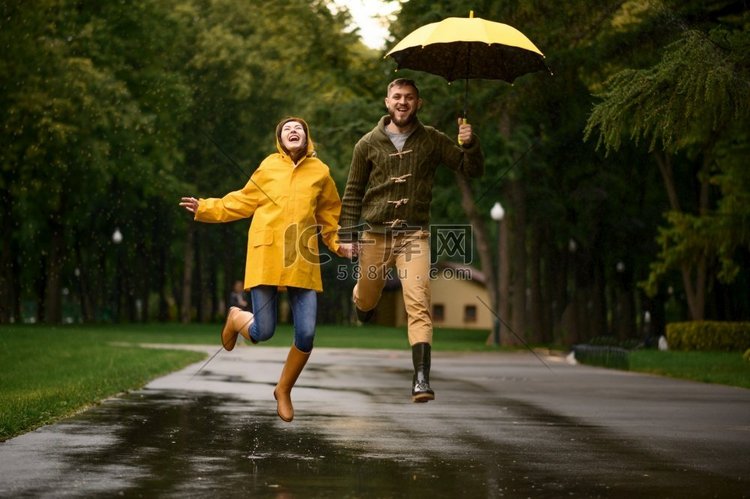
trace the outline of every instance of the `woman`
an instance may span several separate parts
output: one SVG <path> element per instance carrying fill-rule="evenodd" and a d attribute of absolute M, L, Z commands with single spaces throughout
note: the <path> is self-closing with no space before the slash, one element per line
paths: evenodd
<path fill-rule="evenodd" d="M 227 222 L 252 217 L 249 232 L 244 287 L 250 291 L 254 314 L 235 307 L 230 308 L 221 336 L 225 350 L 233 350 L 238 334 L 255 343 L 269 339 L 275 334 L 278 292 L 285 290 L 289 296 L 294 326 L 294 341 L 274 392 L 279 417 L 286 422 L 292 421 L 294 412 L 290 394 L 312 351 L 317 313 L 317 292 L 322 292 L 322 281 L 319 267 L 318 232 L 331 251 L 338 253 L 337 231 L 341 202 L 327 165 L 317 158 L 307 123 L 298 117 L 283 119 L 276 127 L 276 153 L 269 155 L 259 166 L 243 189 L 229 193 L 221 198 L 198 199 L 184 196 L 179 204 L 193 213 L 196 221 L 215 223 Z"/>

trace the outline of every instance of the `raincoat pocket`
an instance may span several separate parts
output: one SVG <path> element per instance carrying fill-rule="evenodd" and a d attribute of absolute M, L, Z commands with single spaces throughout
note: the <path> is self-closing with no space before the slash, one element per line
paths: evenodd
<path fill-rule="evenodd" d="M 250 242 L 253 247 L 266 246 L 272 245 L 274 240 L 274 234 L 272 229 L 264 229 L 250 234 Z"/>

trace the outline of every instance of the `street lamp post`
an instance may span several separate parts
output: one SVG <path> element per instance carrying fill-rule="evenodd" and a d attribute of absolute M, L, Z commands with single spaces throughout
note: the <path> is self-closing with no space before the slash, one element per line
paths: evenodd
<path fill-rule="evenodd" d="M 494 344 L 500 346 L 501 324 L 500 318 L 503 300 L 502 293 L 502 281 L 501 277 L 503 270 L 504 262 L 502 261 L 501 238 L 502 221 L 506 212 L 500 203 L 496 201 L 490 211 L 490 215 L 493 220 L 497 222 L 497 232 L 498 254 L 497 269 L 495 314 L 493 328 Z"/>
<path fill-rule="evenodd" d="M 116 251 L 115 286 L 114 311 L 113 309 L 114 316 L 113 318 L 114 322 L 119 322 L 120 318 L 121 285 L 121 252 L 120 245 L 123 240 L 123 235 L 118 226 L 116 227 L 112 235 L 112 241 L 117 247 Z"/>

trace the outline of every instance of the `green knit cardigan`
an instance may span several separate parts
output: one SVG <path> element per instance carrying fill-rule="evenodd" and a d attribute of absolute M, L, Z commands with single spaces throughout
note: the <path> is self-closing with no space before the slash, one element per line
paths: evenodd
<path fill-rule="evenodd" d="M 436 169 L 441 164 L 470 177 L 482 176 L 484 169 L 484 160 L 478 138 L 474 136 L 470 145 L 465 147 L 460 146 L 445 134 L 430 126 L 425 126 L 418 122 L 416 128 L 407 139 L 401 152 L 397 151 L 384 129 L 391 118 L 383 116 L 375 128 L 363 136 L 355 146 L 348 178 L 342 202 L 339 234 L 342 242 L 356 240 L 357 232 L 365 228 L 378 232 L 390 229 L 424 229 L 428 227 L 433 184 Z"/>

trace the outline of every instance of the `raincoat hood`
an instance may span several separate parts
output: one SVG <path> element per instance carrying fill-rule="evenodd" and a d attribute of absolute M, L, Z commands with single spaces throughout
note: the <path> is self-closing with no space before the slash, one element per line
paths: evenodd
<path fill-rule="evenodd" d="M 302 157 L 315 157 L 316 153 L 314 149 L 314 144 L 310 134 L 308 125 L 302 118 L 296 117 L 288 117 L 280 121 L 276 128 L 276 146 L 279 153 L 287 157 L 291 157 L 290 153 L 283 146 L 281 140 L 281 132 L 283 125 L 291 121 L 299 122 L 303 127 L 306 137 L 306 154 Z"/>

